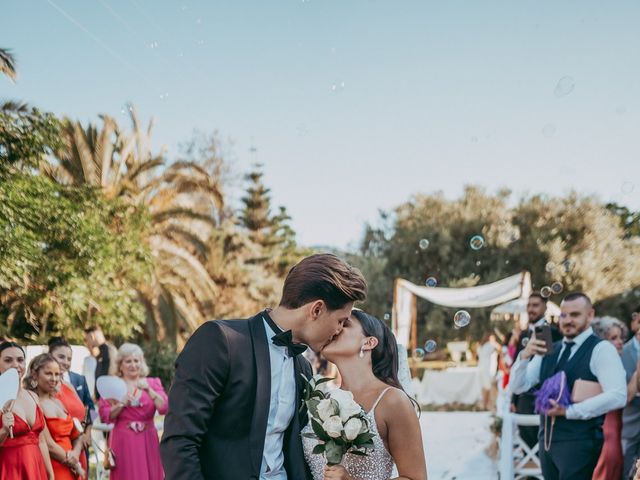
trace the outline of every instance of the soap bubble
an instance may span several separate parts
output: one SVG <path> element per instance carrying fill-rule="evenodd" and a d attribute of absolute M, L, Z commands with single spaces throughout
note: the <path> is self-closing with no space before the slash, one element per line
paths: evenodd
<path fill-rule="evenodd" d="M 424 349 L 426 353 L 430 353 L 434 352 L 437 348 L 437 343 L 433 340 L 428 340 L 425 342 Z"/>
<path fill-rule="evenodd" d="M 545 270 L 550 273 L 554 271 L 556 267 L 555 263 L 551 261 L 549 261 L 545 266 Z"/>
<path fill-rule="evenodd" d="M 522 337 L 521 343 L 522 347 L 526 347 L 529 342 L 529 337 L 524 337 L 523 339 Z"/>
<path fill-rule="evenodd" d="M 388 313 L 385 313 L 383 318 L 388 321 L 391 317 L 392 316 Z"/>
<path fill-rule="evenodd" d="M 428 277 L 425 282 L 425 285 L 428 287 L 436 287 L 438 282 L 436 278 L 434 277 Z"/>
<path fill-rule="evenodd" d="M 558 294 L 562 293 L 563 289 L 563 285 L 561 282 L 557 281 L 553 283 L 552 282 L 551 289 L 554 294 Z"/>
<path fill-rule="evenodd" d="M 551 287 L 547 286 L 543 286 L 540 291 L 540 295 L 544 298 L 548 298 L 552 295 L 553 291 L 552 291 Z"/>
<path fill-rule="evenodd" d="M 458 328 L 462 328 L 470 324 L 471 318 L 470 314 L 466 311 L 465 310 L 461 310 L 457 312 L 456 312 L 454 316 L 454 325 L 458 327 Z"/>
<path fill-rule="evenodd" d="M 424 349 L 420 348 L 416 348 L 414 351 L 414 357 L 421 358 L 423 358 L 425 354 L 425 353 Z"/>
<path fill-rule="evenodd" d="M 471 249 L 476 251 L 479 250 L 485 246 L 485 238 L 480 235 L 474 235 L 470 240 L 469 244 L 470 244 Z"/>
<path fill-rule="evenodd" d="M 622 184 L 621 189 L 622 193 L 626 195 L 630 194 L 634 191 L 634 187 L 635 188 L 633 183 L 627 181 Z"/>
<path fill-rule="evenodd" d="M 425 250 L 428 248 L 430 243 L 428 239 L 424 238 L 419 241 L 419 245 L 420 249 Z"/>
<path fill-rule="evenodd" d="M 558 82 L 554 90 L 555 97 L 562 97 L 570 94 L 574 90 L 575 84 L 574 79 L 570 76 L 563 76 Z"/>

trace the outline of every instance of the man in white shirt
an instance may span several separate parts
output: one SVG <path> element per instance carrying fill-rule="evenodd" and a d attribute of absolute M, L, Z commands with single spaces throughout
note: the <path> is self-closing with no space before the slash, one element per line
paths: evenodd
<path fill-rule="evenodd" d="M 511 371 L 510 390 L 517 394 L 527 391 L 537 384 L 542 383 L 559 371 L 565 371 L 569 390 L 572 391 L 575 381 L 579 379 L 600 383 L 603 392 L 566 408 L 558 404 L 541 416 L 541 426 L 539 436 L 539 454 L 545 480 L 591 479 L 602 448 L 602 426 L 606 412 L 624 407 L 626 400 L 626 390 L 625 373 L 619 356 L 613 345 L 594 335 L 590 325 L 595 313 L 588 295 L 581 293 L 571 293 L 565 297 L 561 305 L 560 329 L 564 337 L 563 341 L 555 343 L 552 352 L 547 352 L 544 341 L 535 339 L 535 334 L 520 354 Z"/>
<path fill-rule="evenodd" d="M 516 347 L 516 356 L 523 350 L 533 335 L 535 328 L 541 326 L 550 325 L 553 343 L 562 339 L 562 335 L 554 324 L 548 322 L 545 316 L 547 308 L 548 298 L 543 296 L 539 291 L 531 293 L 528 299 L 527 306 L 527 313 L 529 321 L 528 328 L 522 331 L 518 340 Z M 532 389 L 519 395 L 514 395 L 512 400 L 516 413 L 523 414 L 533 414 L 535 409 L 535 395 L 538 385 L 535 385 Z M 538 426 L 519 426 L 519 432 L 521 437 L 526 444 L 532 449 L 538 441 Z"/>

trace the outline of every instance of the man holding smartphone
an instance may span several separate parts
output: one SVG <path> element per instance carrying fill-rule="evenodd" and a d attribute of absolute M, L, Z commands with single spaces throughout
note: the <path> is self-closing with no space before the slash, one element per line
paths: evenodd
<path fill-rule="evenodd" d="M 547 306 L 548 298 L 543 297 L 539 292 L 533 292 L 529 297 L 527 305 L 527 312 L 529 320 L 529 327 L 521 333 L 516 348 L 516 357 L 523 350 L 534 334 L 537 328 L 541 333 L 543 330 L 548 331 L 543 335 L 550 335 L 551 342 L 554 343 L 562 339 L 562 335 L 557 327 L 549 322 L 545 317 Z M 534 414 L 535 400 L 535 394 L 538 384 L 530 390 L 519 395 L 514 395 L 512 401 L 515 407 L 516 413 L 523 414 Z M 519 430 L 520 435 L 524 442 L 531 448 L 538 442 L 538 426 L 521 426 Z M 536 338 L 541 339 L 540 335 L 536 334 Z"/>
<path fill-rule="evenodd" d="M 622 408 L 626 402 L 627 390 L 623 365 L 614 345 L 595 336 L 590 325 L 595 313 L 589 296 L 578 292 L 567 295 L 561 303 L 560 329 L 563 335 L 563 341 L 554 343 L 552 351 L 548 351 L 546 342 L 533 336 L 514 364 L 511 373 L 510 389 L 515 393 L 522 393 L 543 382 L 560 371 L 565 371 L 569 392 L 573 391 L 574 383 L 579 380 L 599 382 L 602 392 L 565 408 L 558 404 L 541 416 L 541 425 L 545 425 L 545 418 L 553 419 L 539 433 L 539 455 L 545 480 L 591 479 L 602 448 L 603 439 L 602 428 L 604 416 L 608 411 Z"/>

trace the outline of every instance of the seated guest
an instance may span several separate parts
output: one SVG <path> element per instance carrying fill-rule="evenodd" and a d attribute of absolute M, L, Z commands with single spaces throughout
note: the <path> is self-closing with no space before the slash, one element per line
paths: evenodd
<path fill-rule="evenodd" d="M 633 467 L 636 459 L 640 458 L 640 396 L 634 395 L 630 402 L 625 408 L 623 412 L 622 441 L 622 445 L 624 456 L 624 475 L 628 477 Z M 634 336 L 624 345 L 622 357 L 624 368 L 625 368 L 627 381 L 630 382 L 638 370 L 640 347 L 640 310 L 640 304 L 632 314 L 630 325 L 631 330 L 636 332 Z"/>
<path fill-rule="evenodd" d="M 82 440 L 84 445 L 85 450 L 80 458 L 81 464 L 86 473 L 87 470 L 87 459 L 88 457 L 86 449 L 91 445 L 91 429 L 89 411 L 94 409 L 94 405 L 84 376 L 78 374 L 69 370 L 71 366 L 72 356 L 72 351 L 71 347 L 63 337 L 53 337 L 48 342 L 49 348 L 49 352 L 57 361 L 60 366 L 61 376 L 60 386 L 57 397 L 74 420 L 84 425 L 83 426 Z"/>
<path fill-rule="evenodd" d="M 31 392 L 20 387 L 17 398 L 12 405 L 0 405 L 2 409 L 2 415 L 0 421 L 0 479 L 23 480 L 53 480 L 54 476 L 44 432 L 45 426 L 45 420 L 36 395 Z M 10 369 L 16 369 L 20 379 L 25 375 L 25 353 L 21 346 L 14 342 L 6 341 L 0 344 L 0 375 Z"/>
<path fill-rule="evenodd" d="M 609 411 L 606 415 L 603 428 L 604 440 L 602 451 L 593 475 L 593 480 L 618 480 L 622 479 L 623 463 L 623 457 L 621 440 L 622 418 L 622 409 Z M 624 342 L 628 334 L 627 326 L 618 319 L 610 317 L 595 318 L 592 324 L 595 334 L 613 344 L 618 354 L 622 356 Z M 637 375 L 634 375 L 628 385 L 628 400 L 634 398 L 638 390 Z"/>
<path fill-rule="evenodd" d="M 627 397 L 624 368 L 621 360 L 613 345 L 593 334 L 591 324 L 595 313 L 591 301 L 585 293 L 571 293 L 564 298 L 561 304 L 560 330 L 564 337 L 563 341 L 554 343 L 552 351 L 548 353 L 544 341 L 536 339 L 534 334 L 512 368 L 511 377 L 511 388 L 516 394 L 528 391 L 535 385 L 542 383 L 562 370 L 566 375 L 568 391 L 572 391 L 577 379 L 600 383 L 603 392 L 577 403 L 565 406 L 552 401 L 553 406 L 540 416 L 539 453 L 544 478 L 550 480 L 591 479 L 602 449 L 603 438 L 602 427 L 606 413 L 624 407 Z"/>
<path fill-rule="evenodd" d="M 56 445 L 48 444 L 51 457 L 55 480 L 74 480 L 78 477 L 85 477 L 85 471 L 79 460 L 84 444 L 79 432 L 75 428 L 73 420 L 71 416 L 57 396 L 60 385 L 60 365 L 48 352 L 37 356 L 31 361 L 25 382 L 25 386 L 38 394 L 48 430 Z M 62 449 L 62 455 L 59 454 L 60 448 Z"/>
<path fill-rule="evenodd" d="M 109 445 L 116 459 L 116 466 L 110 472 L 110 480 L 160 480 L 165 478 L 160 456 L 158 435 L 154 422 L 156 412 L 163 414 L 167 412 L 168 400 L 159 378 L 147 378 L 149 372 L 142 350 L 138 345 L 126 343 L 119 348 L 116 359 L 114 375 L 121 376 L 127 385 L 128 394 L 124 402 L 116 402 L 99 399 L 100 416 L 103 422 L 114 423 L 114 427 L 110 435 Z"/>

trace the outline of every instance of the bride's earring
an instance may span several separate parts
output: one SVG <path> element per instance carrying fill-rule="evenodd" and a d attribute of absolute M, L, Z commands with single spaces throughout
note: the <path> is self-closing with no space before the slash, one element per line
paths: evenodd
<path fill-rule="evenodd" d="M 30 381 L 30 385 L 32 389 L 34 389 L 36 388 L 38 384 L 37 380 L 36 380 L 32 378 Z"/>
<path fill-rule="evenodd" d="M 364 346 L 362 346 L 360 351 L 359 354 L 359 358 L 364 358 Z"/>

